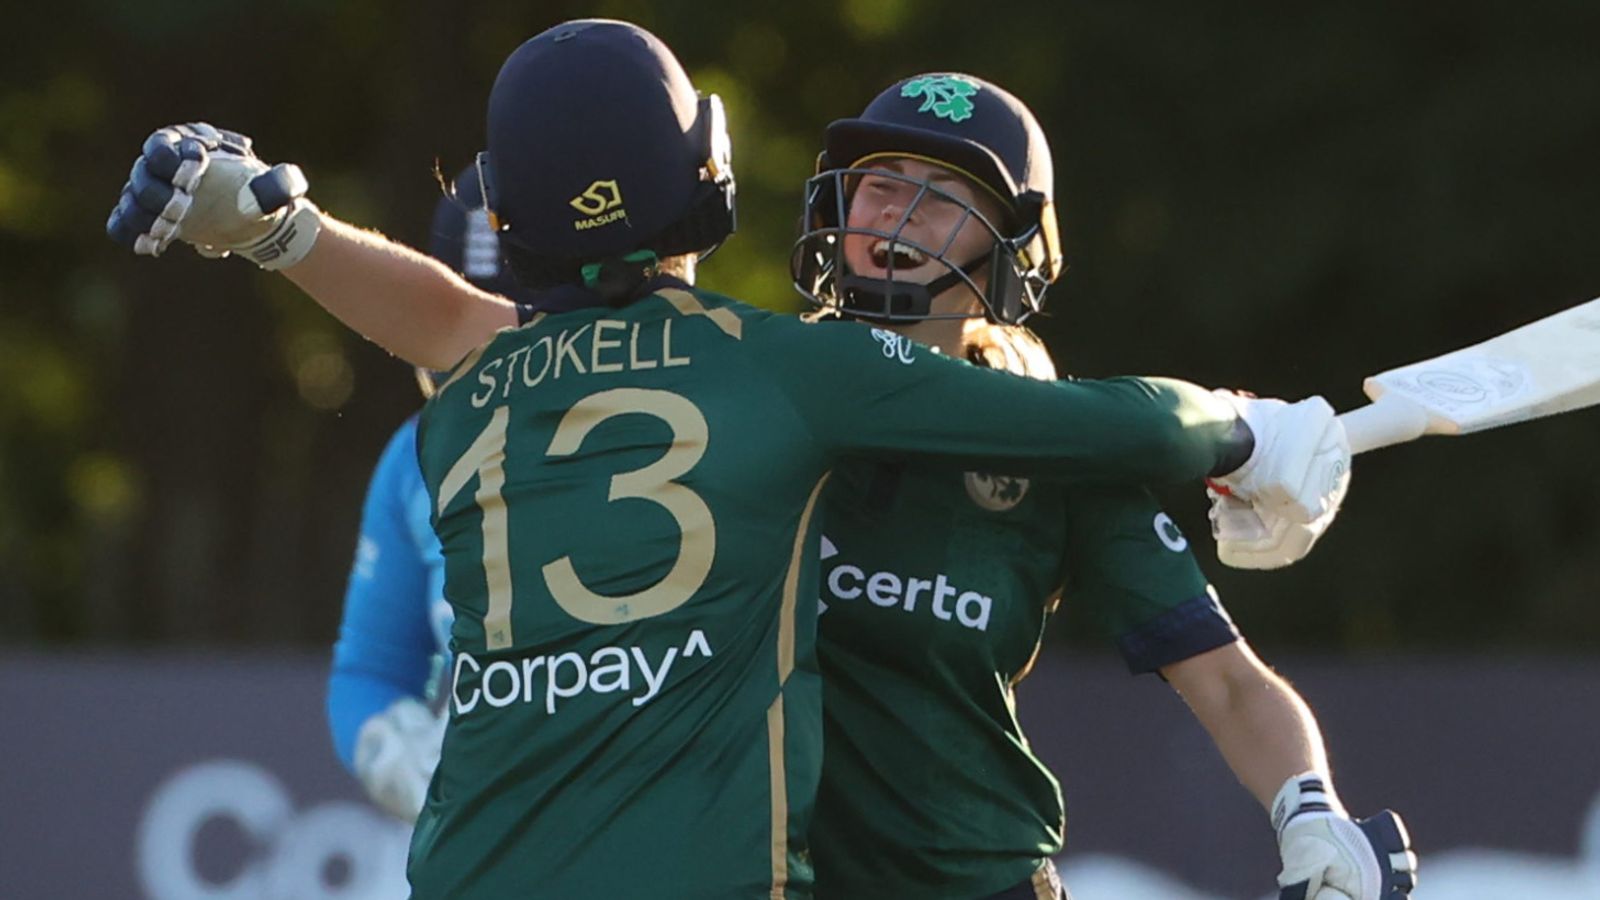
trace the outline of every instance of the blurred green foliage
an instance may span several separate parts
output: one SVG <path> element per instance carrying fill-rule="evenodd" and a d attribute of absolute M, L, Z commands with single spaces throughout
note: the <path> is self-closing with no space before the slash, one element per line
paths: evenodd
<path fill-rule="evenodd" d="M 704 269 L 706 285 L 777 308 L 795 308 L 784 264 L 822 128 L 901 76 L 932 69 L 971 70 L 1009 87 L 1034 106 L 1054 144 L 1069 270 L 1039 327 L 1068 369 L 1083 375 L 1159 372 L 1281 395 L 1325 392 L 1341 407 L 1358 403 L 1360 376 L 1468 343 L 1600 293 L 1599 56 L 1600 8 L 1589 0 L 1451 5 L 1100 3 L 838 0 L 759 6 L 710 0 L 439 4 L 376 2 L 241 4 L 83 0 L 20 11 L 0 79 L 0 640 L 178 642 L 331 640 L 368 470 L 388 432 L 417 404 L 407 368 L 345 331 L 283 281 L 236 263 L 199 263 L 182 247 L 158 262 L 131 259 L 103 238 L 100 226 L 143 136 L 161 124 L 200 118 L 253 134 L 264 157 L 302 162 L 325 208 L 414 244 L 425 244 L 434 161 L 453 173 L 482 145 L 482 106 L 501 59 L 522 40 L 561 19 L 590 14 L 632 18 L 661 34 L 730 109 L 739 175 L 741 234 Z M 1590 648 L 1600 636 L 1600 412 L 1362 458 L 1346 513 L 1311 560 L 1282 574 L 1229 573 L 1196 541 L 1236 617 L 1259 644 L 1342 648 Z M 1171 493 L 1177 519 L 1198 537 L 1206 527 L 1197 491 Z"/>

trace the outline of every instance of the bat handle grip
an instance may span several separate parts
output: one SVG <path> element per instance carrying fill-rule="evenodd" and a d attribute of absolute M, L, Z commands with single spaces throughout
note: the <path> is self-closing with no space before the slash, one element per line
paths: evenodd
<path fill-rule="evenodd" d="M 1353 455 L 1417 439 L 1427 433 L 1430 418 L 1428 412 L 1422 406 L 1394 393 L 1385 393 L 1367 405 L 1338 416 L 1346 431 Z"/>

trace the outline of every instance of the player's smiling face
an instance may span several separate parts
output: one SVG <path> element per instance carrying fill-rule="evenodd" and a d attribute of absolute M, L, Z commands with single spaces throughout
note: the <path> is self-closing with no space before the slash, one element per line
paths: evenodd
<path fill-rule="evenodd" d="M 874 161 L 867 169 L 883 173 L 862 175 L 853 192 L 846 227 L 899 235 L 899 240 L 851 230 L 843 237 L 845 260 L 855 275 L 926 284 L 950 271 L 948 266 L 934 258 L 929 251 L 940 252 L 952 263 L 966 266 L 991 249 L 994 237 L 976 216 L 968 215 L 966 207 L 974 207 L 992 222 L 999 222 L 999 204 L 968 179 L 944 167 L 917 159 L 887 158 Z M 972 275 L 981 288 L 988 275 L 982 269 Z M 932 189 L 923 194 L 918 183 L 925 181 Z"/>

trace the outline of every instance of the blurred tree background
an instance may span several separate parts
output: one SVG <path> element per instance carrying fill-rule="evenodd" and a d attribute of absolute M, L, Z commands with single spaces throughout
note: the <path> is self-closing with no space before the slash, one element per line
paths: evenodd
<path fill-rule="evenodd" d="M 203 263 L 181 246 L 159 261 L 136 260 L 104 239 L 101 226 L 145 134 L 166 123 L 203 119 L 253 135 L 264 158 L 302 163 L 325 209 L 425 247 L 434 161 L 453 173 L 483 144 L 482 109 L 500 61 L 523 39 L 562 19 L 593 14 L 638 20 L 675 46 L 702 88 L 723 94 L 733 122 L 742 234 L 704 269 L 704 284 L 776 308 L 797 308 L 784 263 L 823 125 L 855 112 L 890 81 L 921 70 L 965 69 L 1006 85 L 1034 106 L 1053 142 L 1069 270 L 1038 328 L 1075 374 L 1167 373 L 1284 396 L 1324 392 L 1341 408 L 1358 404 L 1361 376 L 1475 341 L 1600 293 L 1600 53 L 1600 6 L 1589 0 L 1432 4 L 1240 4 L 832 0 L 759 6 L 711 0 L 434 4 L 356 0 L 245 5 L 203 0 L 70 0 L 12 10 L 0 85 L 0 642 L 327 643 L 332 639 L 369 469 L 386 437 L 418 402 L 408 368 L 340 327 L 284 281 L 237 262 Z M 1281 574 L 1232 573 L 1214 564 L 1199 491 L 1172 492 L 1171 502 L 1238 619 L 1259 644 L 1341 650 L 1592 648 L 1600 637 L 1600 411 L 1460 440 L 1400 448 L 1362 460 L 1343 518 L 1308 562 Z"/>

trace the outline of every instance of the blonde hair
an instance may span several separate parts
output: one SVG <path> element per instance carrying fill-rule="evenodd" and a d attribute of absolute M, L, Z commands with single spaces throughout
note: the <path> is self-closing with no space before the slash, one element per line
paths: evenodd
<path fill-rule="evenodd" d="M 660 258 L 655 266 L 658 274 L 667 275 L 692 284 L 695 278 L 696 265 L 698 258 L 696 254 L 690 253 Z"/>
<path fill-rule="evenodd" d="M 967 360 L 975 364 L 1041 380 L 1056 380 L 1058 376 L 1056 368 L 1042 340 L 1030 330 L 1020 325 L 1001 324 L 975 319 L 963 330 L 963 351 Z"/>
<path fill-rule="evenodd" d="M 414 366 L 413 370 L 418 388 L 425 400 L 433 397 L 436 392 L 436 383 L 429 370 L 419 366 Z"/>

